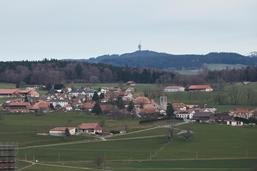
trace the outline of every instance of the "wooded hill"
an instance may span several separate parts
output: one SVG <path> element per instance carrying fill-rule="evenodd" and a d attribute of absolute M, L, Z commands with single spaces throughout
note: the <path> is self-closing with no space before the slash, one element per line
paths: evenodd
<path fill-rule="evenodd" d="M 150 69 L 144 69 L 132 68 L 124 67 L 124 68 L 101 64 L 90 64 L 79 61 L 72 61 L 52 60 L 48 60 L 46 59 L 42 61 L 29 61 L 7 62 L 0 62 L 0 82 L 20 83 L 23 82 L 27 84 L 48 84 L 68 82 L 88 82 L 92 83 L 99 82 L 126 82 L 132 80 L 136 82 L 145 83 L 153 83 L 161 81 L 162 77 L 169 78 L 168 80 L 172 80 L 174 78 L 175 74 L 168 72 Z"/>
<path fill-rule="evenodd" d="M 200 83 L 205 83 L 228 82 L 257 81 L 257 67 L 253 66 L 239 69 L 215 71 L 204 70 L 197 75 L 183 75 L 171 72 L 154 69 L 149 69 L 125 67 L 119 67 L 103 64 L 89 64 L 82 61 L 45 60 L 44 60 L 42 61 L 30 61 L 8 62 L 0 62 L 0 82 L 32 84 L 51 84 L 58 83 L 81 82 L 86 83 L 109 82 L 125 82 L 132 80 L 138 83 L 164 83 L 186 85 Z"/>
<path fill-rule="evenodd" d="M 89 63 L 101 63 L 108 64 L 116 66 L 124 66 L 144 68 L 155 68 L 167 70 L 195 69 L 199 69 L 205 64 L 239 64 L 252 66 L 257 64 L 257 56 L 245 56 L 235 53 L 211 53 L 204 55 L 189 54 L 185 55 L 176 55 L 164 53 L 160 53 L 152 51 L 138 51 L 131 53 L 127 53 L 120 55 L 105 55 L 94 58 L 89 58 L 91 59 L 85 61 Z"/>

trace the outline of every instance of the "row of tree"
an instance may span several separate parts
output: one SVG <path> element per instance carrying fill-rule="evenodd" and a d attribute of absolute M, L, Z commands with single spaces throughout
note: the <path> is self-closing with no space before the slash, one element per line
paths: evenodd
<path fill-rule="evenodd" d="M 164 76 L 165 77 L 174 78 L 175 74 L 174 73 L 157 70 L 149 69 L 140 69 L 124 67 L 124 68 L 107 65 L 99 64 L 89 64 L 84 62 L 78 61 L 70 61 L 48 60 L 41 61 L 30 61 L 8 62 L 0 62 L 0 81 L 3 82 L 17 83 L 17 85 L 22 84 L 49 84 L 71 82 L 87 82 L 91 83 L 102 82 L 126 82 L 130 80 L 141 83 L 151 83 L 160 82 Z"/>
<path fill-rule="evenodd" d="M 102 82 L 125 82 L 131 80 L 140 83 L 171 83 L 185 85 L 196 83 L 217 82 L 232 82 L 253 81 L 257 81 L 257 67 L 253 66 L 245 68 L 229 70 L 215 71 L 211 71 L 205 70 L 197 75 L 183 75 L 161 70 L 140 68 L 117 67 L 101 64 L 89 64 L 82 61 L 73 61 L 51 60 L 44 60 L 42 61 L 29 61 L 7 62 L 0 62 L 0 81 L 3 82 L 17 83 L 17 85 L 24 84 L 48 84 L 72 82 L 87 82 L 91 83 Z"/>

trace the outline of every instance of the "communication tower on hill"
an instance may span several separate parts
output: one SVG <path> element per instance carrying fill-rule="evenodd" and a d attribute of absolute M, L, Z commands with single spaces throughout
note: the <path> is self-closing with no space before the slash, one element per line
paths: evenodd
<path fill-rule="evenodd" d="M 138 46 L 138 51 L 141 51 L 142 47 L 141 43 L 139 43 Z"/>

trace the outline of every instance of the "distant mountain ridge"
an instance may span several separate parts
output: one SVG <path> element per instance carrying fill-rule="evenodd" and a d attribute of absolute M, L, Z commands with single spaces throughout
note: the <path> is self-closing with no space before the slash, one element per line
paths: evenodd
<path fill-rule="evenodd" d="M 94 58 L 91 58 L 85 61 L 91 63 L 100 63 L 107 64 L 124 67 L 126 66 L 130 67 L 147 68 L 168 69 L 172 70 L 181 69 L 197 69 L 201 68 L 205 64 L 232 64 L 253 65 L 257 65 L 257 57 L 244 56 L 236 53 L 232 53 L 222 52 L 220 53 L 214 52 L 203 55 L 192 54 L 178 55 L 170 54 L 166 53 L 162 53 L 151 51 L 145 50 L 143 51 L 136 51 L 131 53 L 127 53 L 120 55 L 105 55 Z"/>

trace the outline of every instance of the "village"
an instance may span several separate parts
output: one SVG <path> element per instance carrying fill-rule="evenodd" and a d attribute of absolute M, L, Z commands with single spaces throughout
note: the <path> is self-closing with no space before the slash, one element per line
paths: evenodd
<path fill-rule="evenodd" d="M 135 93 L 135 87 L 136 83 L 133 81 L 129 81 L 122 87 L 106 87 L 96 88 L 86 87 L 76 88 L 66 87 L 59 89 L 52 89 L 42 96 L 35 87 L 31 87 L 24 89 L 0 89 L 0 97 L 6 99 L 1 106 L 1 110 L 11 113 L 29 113 L 42 114 L 50 112 L 61 112 L 84 111 L 89 112 L 95 115 L 104 115 L 112 117 L 127 117 L 138 118 L 141 120 L 150 120 L 155 121 L 167 119 L 177 119 L 191 122 L 208 123 L 217 123 L 235 126 L 243 126 L 250 118 L 257 119 L 257 109 L 236 108 L 227 112 L 218 113 L 216 108 L 208 105 L 188 104 L 177 102 L 169 103 L 165 94 L 170 93 L 188 91 L 197 92 L 201 91 L 202 92 L 210 93 L 215 90 L 209 85 L 191 85 L 186 88 L 181 86 L 173 85 L 166 86 L 163 90 L 158 102 L 153 99 Z M 101 135 L 105 133 L 100 123 L 87 123 L 83 120 L 82 123 L 76 127 L 72 126 L 55 127 L 49 130 L 49 135 L 56 136 L 81 135 L 79 134 Z M 168 112 L 172 112 L 172 116 L 169 116 Z"/>

